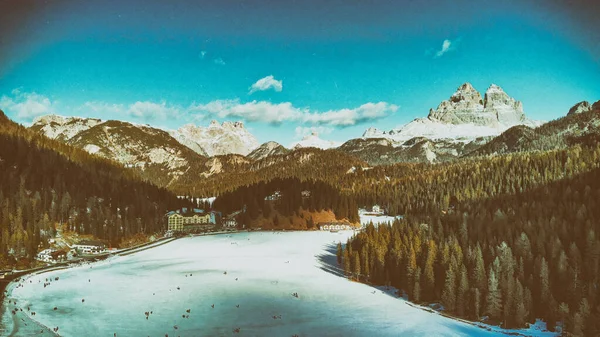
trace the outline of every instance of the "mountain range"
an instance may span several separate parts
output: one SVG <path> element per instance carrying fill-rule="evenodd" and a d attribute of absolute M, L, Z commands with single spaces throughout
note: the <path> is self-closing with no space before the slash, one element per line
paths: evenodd
<path fill-rule="evenodd" d="M 563 118 L 545 124 L 526 118 L 522 103 L 506 94 L 501 87 L 492 83 L 483 96 L 470 83 L 464 83 L 448 99 L 443 101 L 424 118 L 418 118 L 401 127 L 387 131 L 368 128 L 361 137 L 349 140 L 342 144 L 322 139 L 314 132 L 287 148 L 273 141 L 259 145 L 257 140 L 244 126 L 242 122 L 212 122 L 206 127 L 187 124 L 176 130 L 166 131 L 146 125 L 112 120 L 105 121 L 94 118 L 64 117 L 53 115 L 38 117 L 29 129 L 48 137 L 115 161 L 127 167 L 134 168 L 141 172 L 141 176 L 161 186 L 179 185 L 197 176 L 208 177 L 233 170 L 237 172 L 263 168 L 286 158 L 299 158 L 289 155 L 304 148 L 332 149 L 354 157 L 368 165 L 383 165 L 401 162 L 420 162 L 431 163 L 448 161 L 463 157 L 561 148 L 574 143 L 591 141 L 598 133 L 600 102 L 592 104 L 585 102 L 577 103 Z"/>

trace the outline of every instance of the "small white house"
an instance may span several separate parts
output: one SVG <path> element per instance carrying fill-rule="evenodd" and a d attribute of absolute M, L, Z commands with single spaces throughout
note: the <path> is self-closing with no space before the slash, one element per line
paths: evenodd
<path fill-rule="evenodd" d="M 383 214 L 383 210 L 382 209 L 379 205 L 375 204 L 374 206 L 373 204 L 372 211 L 373 213 L 382 214 Z"/>
<path fill-rule="evenodd" d="M 53 261 L 53 258 L 51 254 L 55 251 L 52 249 L 46 249 L 38 253 L 37 258 L 39 260 L 45 262 L 49 262 Z"/>

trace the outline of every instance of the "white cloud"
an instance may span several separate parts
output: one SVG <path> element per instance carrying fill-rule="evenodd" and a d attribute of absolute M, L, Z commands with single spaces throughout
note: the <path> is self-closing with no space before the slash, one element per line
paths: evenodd
<path fill-rule="evenodd" d="M 176 117 L 178 116 L 180 112 L 179 108 L 172 106 L 168 106 L 164 101 L 160 103 L 156 103 L 147 101 L 138 101 L 128 106 L 128 111 L 127 111 L 129 115 L 135 118 L 140 119 L 147 121 L 157 119 L 164 119 Z"/>
<path fill-rule="evenodd" d="M 47 97 L 33 92 L 29 93 L 24 93 L 14 89 L 11 95 L 0 96 L 0 108 L 22 122 L 27 122 L 38 116 L 50 114 L 56 114 L 58 110 L 63 113 L 104 118 L 115 118 L 122 119 L 126 117 L 143 122 L 160 121 L 185 118 L 199 119 L 216 118 L 222 119 L 235 118 L 241 119 L 251 122 L 258 122 L 276 125 L 287 122 L 301 124 L 308 129 L 298 129 L 305 133 L 314 130 L 322 134 L 327 134 L 329 129 L 336 127 L 347 127 L 366 123 L 384 118 L 397 111 L 398 106 L 384 102 L 372 103 L 367 103 L 355 108 L 346 108 L 321 112 L 307 108 L 300 108 L 293 106 L 291 102 L 274 103 L 266 101 L 254 101 L 241 103 L 239 99 L 227 100 L 217 100 L 204 104 L 192 104 L 188 106 L 173 105 L 165 102 L 138 101 L 131 104 L 115 104 L 99 101 L 91 101 L 66 109 L 57 109 L 57 102 L 53 102 Z M 313 127 L 324 127 L 318 130 Z"/>
<path fill-rule="evenodd" d="M 397 111 L 398 106 L 384 102 L 380 102 L 378 103 L 367 103 L 353 109 L 330 110 L 323 113 L 308 113 L 303 117 L 304 121 L 313 124 L 325 124 L 335 126 L 350 126 L 364 123 L 370 121 L 380 119 L 388 115 Z"/>
<path fill-rule="evenodd" d="M 298 139 L 302 138 L 305 136 L 313 134 L 321 135 L 325 135 L 330 134 L 333 132 L 334 128 L 330 127 L 320 126 L 310 126 L 312 127 L 297 126 L 295 129 L 295 134 Z"/>
<path fill-rule="evenodd" d="M 204 59 L 207 53 L 207 52 L 203 50 L 203 51 L 200 52 L 200 58 Z"/>
<path fill-rule="evenodd" d="M 91 101 L 85 103 L 77 108 L 76 111 L 87 115 L 99 116 L 108 114 L 113 115 L 128 115 L 135 119 L 144 121 L 161 120 L 165 120 L 168 118 L 178 118 L 181 112 L 181 107 L 167 105 L 166 102 L 156 103 L 148 101 L 138 101 L 127 106 L 120 104 L 112 104 L 104 102 Z"/>
<path fill-rule="evenodd" d="M 257 91 L 263 91 L 271 89 L 275 90 L 277 92 L 281 92 L 283 87 L 282 82 L 281 80 L 276 80 L 273 75 L 270 75 L 260 79 L 256 82 L 250 87 L 249 94 L 251 94 Z"/>
<path fill-rule="evenodd" d="M 452 50 L 452 41 L 447 39 L 445 39 L 442 44 L 442 48 L 438 51 L 436 52 L 435 57 L 436 58 L 438 58 L 442 56 L 449 51 Z"/>
<path fill-rule="evenodd" d="M 264 122 L 272 124 L 280 124 L 284 122 L 299 122 L 314 125 L 323 125 L 345 127 L 359 124 L 383 118 L 398 110 L 398 106 L 384 102 L 374 103 L 366 103 L 357 108 L 352 109 L 330 110 L 325 112 L 311 111 L 307 108 L 296 108 L 291 103 L 287 102 L 275 104 L 265 101 L 254 101 L 246 103 L 240 103 L 239 100 L 217 100 L 206 104 L 192 105 L 189 109 L 190 112 L 199 115 L 204 113 L 209 115 L 201 118 L 209 117 L 207 116 L 222 118 L 240 118 L 252 122 Z"/>
<path fill-rule="evenodd" d="M 189 110 L 193 113 L 206 113 L 211 116 L 215 116 L 221 118 L 235 117 L 236 118 L 242 118 L 248 121 L 259 121 L 274 124 L 279 124 L 285 121 L 298 120 L 301 118 L 303 112 L 297 108 L 293 107 L 291 103 L 284 103 L 274 104 L 269 102 L 263 101 L 258 102 L 254 101 L 246 103 L 240 103 L 239 100 L 217 100 L 204 104 L 192 105 Z"/>
<path fill-rule="evenodd" d="M 221 58 L 220 57 L 215 59 L 214 58 L 213 62 L 218 65 L 226 65 L 225 61 Z"/>
<path fill-rule="evenodd" d="M 20 120 L 28 120 L 38 116 L 56 113 L 56 102 L 51 101 L 48 97 L 32 92 L 28 93 L 24 93 L 17 89 L 16 89 L 11 92 L 11 96 L 3 95 L 0 99 L 0 109 L 15 117 Z"/>

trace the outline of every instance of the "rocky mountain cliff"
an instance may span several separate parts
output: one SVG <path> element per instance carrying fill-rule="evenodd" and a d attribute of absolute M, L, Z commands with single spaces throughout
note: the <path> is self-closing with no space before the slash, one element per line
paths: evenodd
<path fill-rule="evenodd" d="M 402 127 L 385 132 L 372 128 L 367 129 L 362 138 L 389 138 L 399 145 L 408 140 L 415 137 L 425 137 L 432 140 L 444 139 L 465 142 L 469 142 L 479 137 L 486 137 L 498 135 L 505 130 L 516 125 L 526 125 L 532 127 L 538 126 L 540 124 L 530 120 L 524 115 L 522 103 L 509 96 L 499 86 L 492 84 L 486 91 L 484 97 L 468 82 L 459 87 L 453 95 L 447 100 L 442 101 L 435 110 L 431 108 L 427 118 L 418 118 Z"/>
<path fill-rule="evenodd" d="M 469 83 L 465 83 L 459 87 L 455 93 L 448 100 L 442 101 L 436 110 L 431 109 L 427 119 L 434 121 L 438 121 L 447 124 L 469 124 L 494 128 L 509 127 L 529 123 L 524 114 L 522 103 L 507 95 L 499 86 L 492 84 L 486 91 L 483 99 L 478 91 Z"/>
<path fill-rule="evenodd" d="M 582 113 L 594 110 L 600 110 L 600 101 L 595 102 L 593 105 L 586 101 L 585 100 L 574 105 L 569 111 L 567 115 Z"/>
<path fill-rule="evenodd" d="M 248 131 L 244 127 L 243 122 L 230 122 L 226 121 L 221 124 L 213 120 L 208 127 L 203 127 L 190 124 L 185 125 L 175 131 L 171 131 L 171 135 L 181 143 L 202 155 L 213 156 L 217 155 L 234 154 L 247 155 L 259 146 L 257 139 Z"/>

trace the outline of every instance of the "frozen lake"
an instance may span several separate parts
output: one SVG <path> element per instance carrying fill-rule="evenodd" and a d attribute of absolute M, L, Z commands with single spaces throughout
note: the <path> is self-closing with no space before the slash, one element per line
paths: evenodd
<path fill-rule="evenodd" d="M 345 242 L 352 232 L 331 233 L 327 232 L 255 232 L 179 239 L 164 245 L 130 255 L 115 257 L 95 264 L 31 276 L 22 283 L 22 287 L 12 287 L 12 293 L 5 301 L 4 323 L 6 336 L 51 335 L 51 330 L 42 334 L 31 318 L 50 328 L 59 327 L 58 333 L 62 336 L 126 336 L 307 336 L 496 336 L 501 335 L 410 306 L 404 301 L 363 284 L 352 282 L 335 274 L 330 264 L 335 264 L 335 245 L 338 241 Z M 15 307 L 24 308 L 13 320 L 9 310 Z M 27 308 L 37 313 L 34 317 L 27 313 Z M 17 304 L 5 305 L 8 300 L 16 300 Z M 46 279 L 53 279 L 45 288 Z M 145 312 L 152 312 L 146 320 Z"/>

